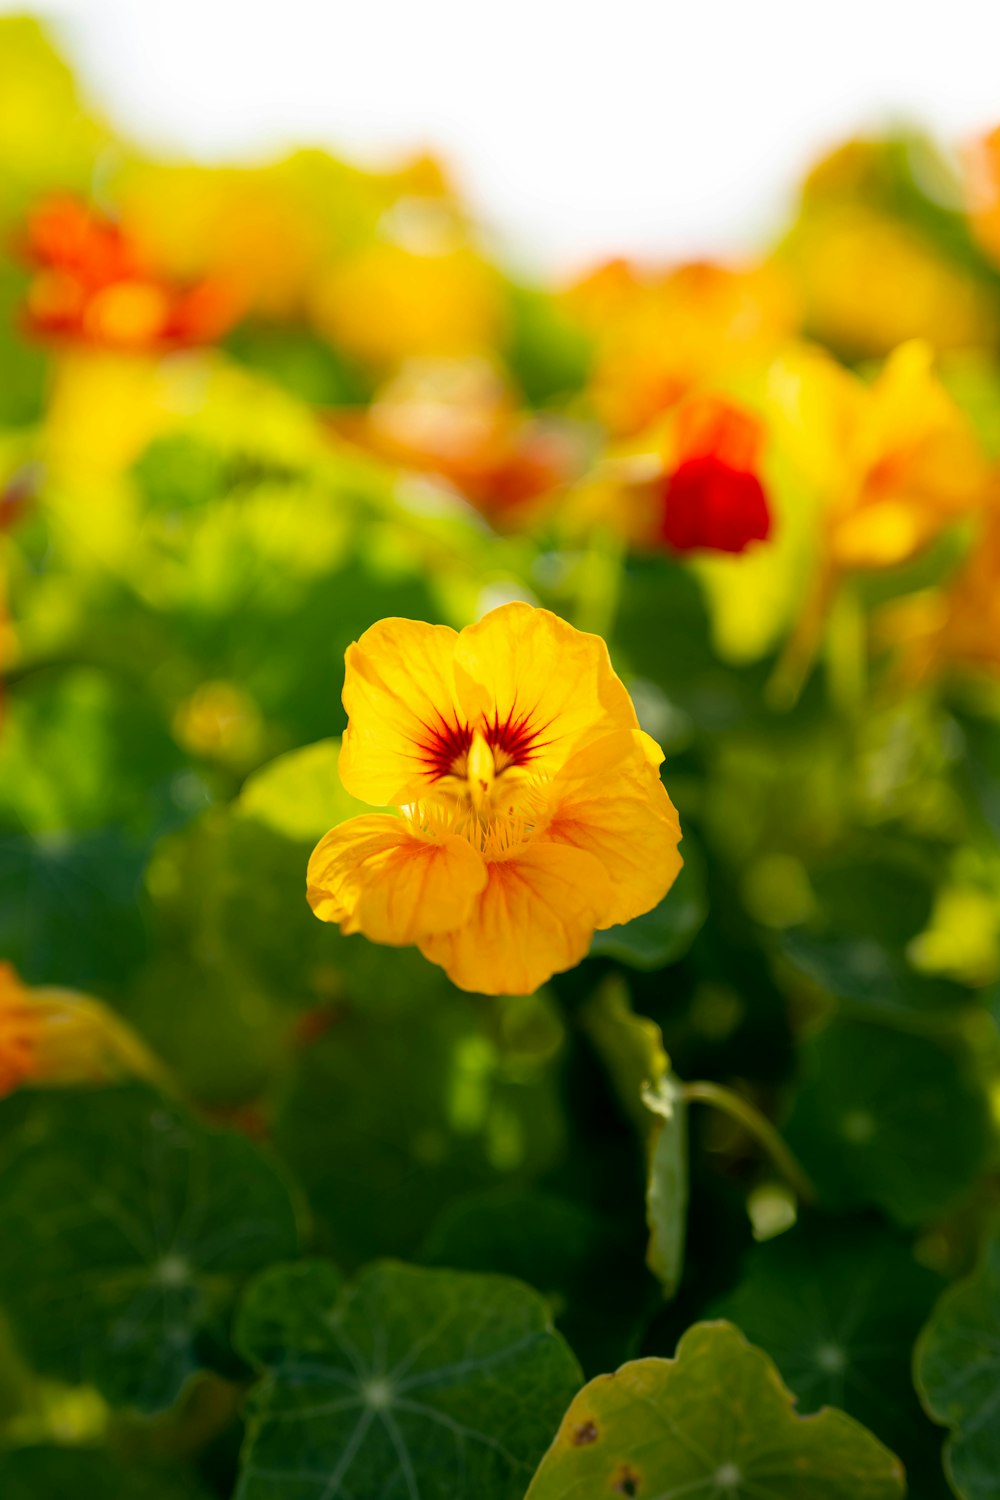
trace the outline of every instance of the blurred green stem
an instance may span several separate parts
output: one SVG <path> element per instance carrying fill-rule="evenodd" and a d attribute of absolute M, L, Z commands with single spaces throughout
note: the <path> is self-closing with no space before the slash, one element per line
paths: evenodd
<path fill-rule="evenodd" d="M 808 1203 L 816 1202 L 816 1192 L 806 1173 L 771 1122 L 746 1100 L 731 1090 L 711 1081 L 699 1081 L 683 1084 L 682 1095 L 687 1102 L 703 1102 L 714 1106 L 742 1125 L 766 1151 L 801 1200 Z"/>
<path fill-rule="evenodd" d="M 626 541 L 609 528 L 597 528 L 593 534 L 589 547 L 580 560 L 576 594 L 576 624 L 579 629 L 608 638 L 615 625 L 621 594 L 626 554 Z"/>
<path fill-rule="evenodd" d="M 855 713 L 863 702 L 867 675 L 866 642 L 866 624 L 863 606 L 856 586 L 850 581 L 843 584 L 832 603 L 826 640 L 826 660 L 830 697 L 836 708 L 848 715 Z"/>

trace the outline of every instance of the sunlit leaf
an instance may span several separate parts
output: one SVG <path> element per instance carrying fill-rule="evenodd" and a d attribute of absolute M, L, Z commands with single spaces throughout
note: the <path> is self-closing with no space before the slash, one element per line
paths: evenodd
<path fill-rule="evenodd" d="M 837 1406 L 870 1427 L 906 1463 L 909 1495 L 935 1500 L 941 1489 L 939 1441 L 919 1410 L 911 1378 L 913 1343 L 941 1283 L 939 1277 L 916 1262 L 911 1245 L 900 1235 L 874 1222 L 852 1219 L 844 1221 L 809 1217 L 787 1232 L 750 1250 L 738 1287 L 711 1308 L 714 1314 L 732 1320 L 752 1342 L 770 1354 L 804 1414 L 827 1404 Z"/>
<path fill-rule="evenodd" d="M 838 1410 L 827 1409 L 812 1418 L 796 1416 L 794 1402 L 767 1355 L 748 1344 L 734 1326 L 721 1322 L 696 1324 L 680 1340 L 675 1360 L 642 1359 L 592 1382 L 575 1398 L 528 1492 L 527 1500 L 585 1500 L 604 1495 L 673 1500 L 696 1493 L 736 1500 L 896 1500 L 904 1494 L 902 1465 L 865 1428 Z"/>

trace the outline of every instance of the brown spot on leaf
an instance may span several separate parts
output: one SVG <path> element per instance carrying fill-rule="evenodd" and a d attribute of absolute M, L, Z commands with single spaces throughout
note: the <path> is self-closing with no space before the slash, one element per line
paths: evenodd
<path fill-rule="evenodd" d="M 613 1479 L 612 1486 L 614 1493 L 627 1497 L 631 1500 L 638 1495 L 642 1476 L 628 1464 L 623 1464 L 617 1472 Z"/>
<path fill-rule="evenodd" d="M 597 1426 L 593 1421 L 588 1419 L 572 1431 L 571 1438 L 572 1446 L 585 1446 L 597 1441 L 599 1435 Z"/>

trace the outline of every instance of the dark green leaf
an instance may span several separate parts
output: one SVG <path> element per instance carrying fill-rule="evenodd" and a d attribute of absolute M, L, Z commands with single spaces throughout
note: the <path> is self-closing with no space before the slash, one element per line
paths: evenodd
<path fill-rule="evenodd" d="M 18 1094 L 0 1105 L 0 1134 L 6 1149 L 0 1180 L 0 1215 L 6 1227 L 0 1250 L 0 1296 L 22 1349 L 39 1371 L 69 1382 L 94 1384 L 112 1403 L 151 1412 L 168 1407 L 199 1368 L 231 1366 L 227 1322 L 238 1283 L 248 1272 L 295 1251 L 298 1233 L 288 1188 L 274 1168 L 248 1140 L 234 1133 L 208 1129 L 174 1105 L 145 1088 Z"/>
<path fill-rule="evenodd" d="M 323 1264 L 270 1270 L 248 1293 L 237 1333 L 241 1351 L 268 1372 L 253 1395 L 238 1500 L 278 1500 L 293 1492 L 303 1500 L 353 1500 L 376 1495 L 420 1496 L 422 1500 L 519 1500 L 550 1433 L 581 1378 L 573 1355 L 552 1327 L 544 1300 L 513 1280 L 383 1263 L 368 1269 L 336 1298 L 336 1280 Z"/>
<path fill-rule="evenodd" d="M 943 1294 L 918 1343 L 915 1368 L 918 1387 L 930 1415 L 954 1431 L 946 1446 L 946 1466 L 955 1491 L 964 1500 L 995 1500 L 1000 1482 L 1000 1234 L 994 1235 L 976 1272 Z"/>
<path fill-rule="evenodd" d="M 842 1408 L 869 1427 L 905 1461 L 911 1497 L 926 1496 L 932 1500 L 940 1494 L 940 1444 L 919 1410 L 910 1372 L 914 1340 L 940 1287 L 940 1278 L 917 1263 L 906 1239 L 875 1222 L 810 1218 L 779 1237 L 751 1249 L 739 1287 L 712 1307 L 713 1314 L 734 1321 L 751 1341 L 773 1358 L 803 1412 L 812 1412 L 827 1404 Z"/>
<path fill-rule="evenodd" d="M 969 1186 L 985 1165 L 993 1140 L 988 1102 L 960 1046 L 849 1020 L 836 1020 L 812 1039 L 804 1049 L 802 1080 L 786 1136 L 828 1205 L 843 1207 L 877 1204 L 901 1224 L 917 1224 L 946 1209 Z"/>

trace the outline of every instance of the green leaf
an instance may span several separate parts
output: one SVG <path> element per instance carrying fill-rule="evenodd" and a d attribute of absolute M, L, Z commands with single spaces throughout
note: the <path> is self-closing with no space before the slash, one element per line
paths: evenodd
<path fill-rule="evenodd" d="M 398 994 L 407 970 L 396 968 L 397 953 L 389 951 L 385 982 L 373 985 L 369 1000 L 343 1004 L 334 1013 L 330 1030 L 304 1053 L 298 1077 L 275 1124 L 275 1141 L 306 1191 L 326 1249 L 348 1268 L 382 1255 L 414 1256 L 439 1213 L 458 1196 L 502 1183 L 530 1184 L 560 1159 L 564 1138 L 556 1051 L 546 1037 L 537 1056 L 506 1036 L 506 1023 L 525 1008 L 523 1000 L 483 1002 L 458 993 L 439 974 L 420 1005 Z"/>
<path fill-rule="evenodd" d="M 254 819 L 291 840 L 316 842 L 333 826 L 353 816 L 372 813 L 372 808 L 349 795 L 343 787 L 337 770 L 341 741 L 337 736 L 280 756 L 252 774 L 244 784 L 235 809 L 240 815 Z"/>
<path fill-rule="evenodd" d="M 0 1455 L 0 1491 L 6 1500 L 202 1500 L 209 1495 L 190 1472 L 129 1464 L 100 1448 L 39 1446 L 19 1448 Z"/>
<path fill-rule="evenodd" d="M 238 1500 L 274 1500 L 292 1493 L 301 1500 L 353 1500 L 376 1495 L 420 1496 L 422 1500 L 520 1500 L 553 1426 L 581 1379 L 570 1349 L 552 1329 L 546 1304 L 537 1294 L 513 1280 L 383 1263 L 369 1268 L 337 1297 L 329 1267 L 315 1264 L 271 1269 L 249 1290 L 238 1327 L 237 1340 L 246 1357 L 268 1371 L 251 1397 Z"/>
<path fill-rule="evenodd" d="M 26 981 L 39 984 L 61 984 L 83 989 L 115 988 L 134 972 L 145 951 L 145 934 L 140 899 L 145 850 L 116 828 L 82 833 L 0 833 L 0 957 L 13 963 Z"/>
<path fill-rule="evenodd" d="M 802 1081 L 787 1131 L 788 1142 L 817 1186 L 823 1203 L 842 1208 L 875 1203 L 902 1225 L 918 1224 L 945 1210 L 971 1184 L 987 1162 L 993 1135 L 988 1102 L 960 1046 L 855 1021 L 836 1019 L 803 1048 Z"/>
<path fill-rule="evenodd" d="M 619 1495 L 645 1500 L 675 1500 L 695 1494 L 728 1500 L 896 1500 L 904 1494 L 902 1465 L 863 1426 L 832 1408 L 804 1419 L 795 1414 L 793 1400 L 767 1355 L 751 1346 L 731 1324 L 722 1322 L 697 1324 L 680 1339 L 675 1360 L 642 1359 L 589 1383 L 573 1401 L 525 1500 L 618 1500 Z"/>
<path fill-rule="evenodd" d="M 239 1134 L 205 1128 L 180 1108 L 146 1089 L 133 1086 L 106 1090 L 18 1094 L 0 1104 L 0 1136 L 6 1149 L 0 1177 L 0 1216 L 7 1227 L 0 1247 L 0 1296 L 20 1346 L 39 1371 L 71 1383 L 94 1384 L 111 1403 L 152 1413 L 170 1406 L 191 1376 L 202 1368 L 231 1368 L 227 1320 L 240 1279 L 270 1261 L 294 1254 L 297 1242 L 296 1217 L 286 1184 L 258 1149 Z"/>
<path fill-rule="evenodd" d="M 611 927 L 595 933 L 590 950 L 590 955 L 610 957 L 639 970 L 648 971 L 664 967 L 675 962 L 686 953 L 706 920 L 707 906 L 703 860 L 691 839 L 686 837 L 683 844 L 684 864 L 674 884 L 660 903 L 650 911 L 626 924 Z"/>
<path fill-rule="evenodd" d="M 532 1286 L 548 1300 L 559 1328 L 584 1366 L 597 1374 L 634 1354 L 646 1323 L 651 1282 L 643 1276 L 634 1274 L 636 1239 L 617 1217 L 545 1191 L 502 1188 L 459 1198 L 441 1214 L 421 1252 L 421 1263 L 453 1269 L 506 1274 Z"/>
<path fill-rule="evenodd" d="M 953 1429 L 945 1450 L 945 1465 L 953 1487 L 962 1500 L 996 1500 L 1000 1468 L 1000 1233 L 996 1233 L 987 1245 L 985 1255 L 975 1273 L 943 1293 L 917 1345 L 915 1371 L 918 1390 L 931 1417 Z"/>
<path fill-rule="evenodd" d="M 712 1306 L 712 1315 L 729 1319 L 773 1358 L 804 1413 L 828 1404 L 838 1406 L 872 1429 L 906 1464 L 912 1496 L 924 1495 L 932 1500 L 940 1494 L 940 1443 L 919 1409 L 910 1373 L 913 1344 L 942 1281 L 916 1261 L 910 1243 L 879 1223 L 814 1217 L 799 1222 L 792 1230 L 750 1250 L 738 1288 Z"/>
<path fill-rule="evenodd" d="M 619 977 L 609 978 L 580 1010 L 580 1021 L 605 1064 L 620 1102 L 644 1142 L 648 1157 L 646 1215 L 650 1233 L 646 1260 L 650 1270 L 659 1278 L 667 1297 L 675 1293 L 682 1272 L 686 1230 L 689 1162 L 687 1138 L 686 1106 L 680 1086 L 670 1073 L 660 1029 L 650 1018 L 634 1013 L 627 987 Z"/>
<path fill-rule="evenodd" d="M 620 976 L 609 976 L 579 1010 L 579 1021 L 604 1063 L 622 1108 L 642 1134 L 647 1134 L 650 1124 L 648 1109 L 642 1099 L 642 1090 L 648 1086 L 656 1087 L 667 1074 L 669 1063 L 659 1026 L 652 1019 L 634 1012 L 627 984 Z"/>
<path fill-rule="evenodd" d="M 689 1160 L 687 1130 L 687 1108 L 681 1085 L 672 1077 L 665 1077 L 656 1087 L 643 1090 L 643 1101 L 655 1119 L 649 1142 L 650 1160 L 646 1199 L 647 1214 L 650 1236 L 646 1260 L 650 1269 L 660 1281 L 666 1296 L 671 1297 L 678 1287 L 683 1269 L 689 1192 Z"/>

